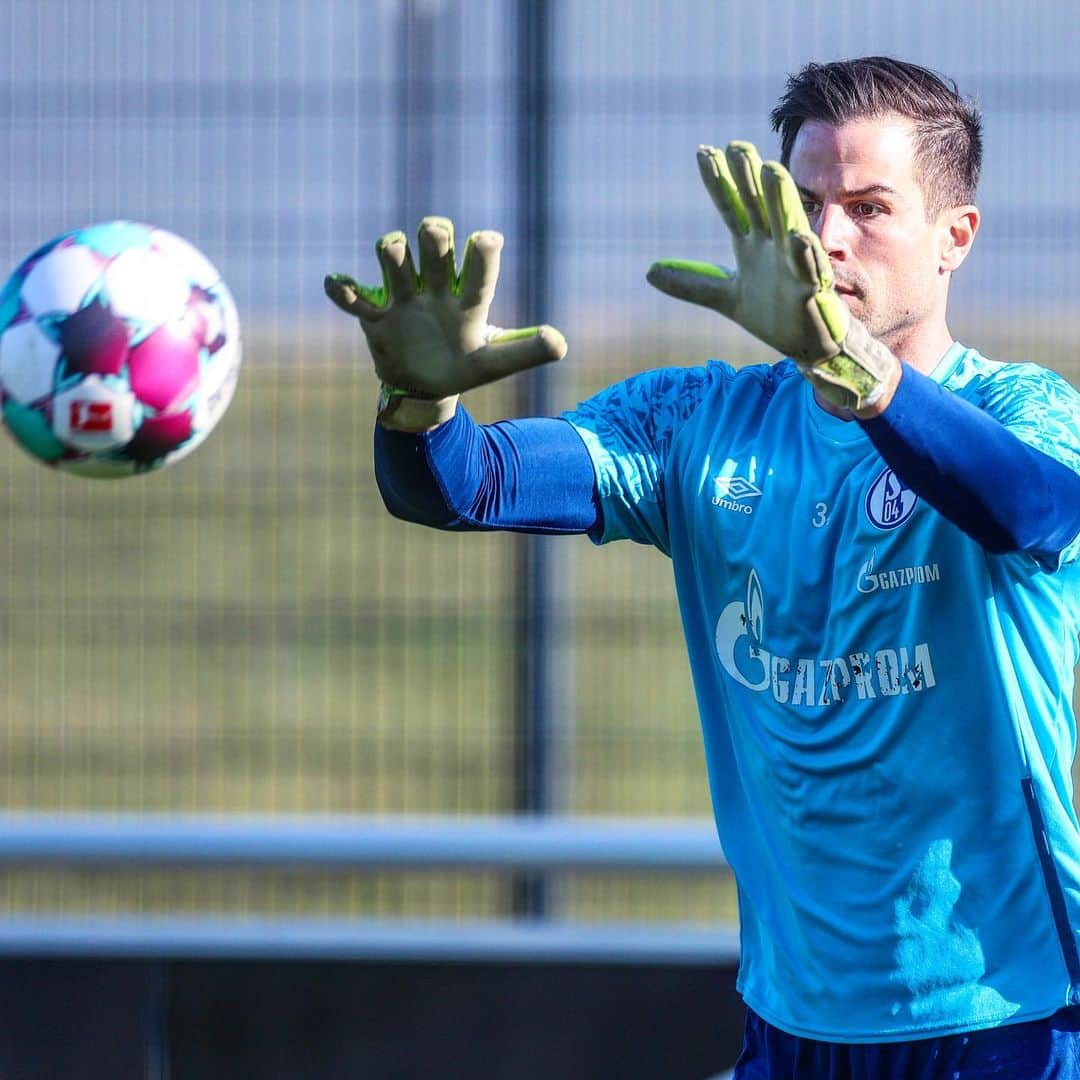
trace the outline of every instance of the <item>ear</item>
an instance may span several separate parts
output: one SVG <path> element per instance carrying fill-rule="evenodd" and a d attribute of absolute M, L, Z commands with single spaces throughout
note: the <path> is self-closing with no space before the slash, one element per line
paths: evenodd
<path fill-rule="evenodd" d="M 981 213 L 975 205 L 964 205 L 944 211 L 939 219 L 941 242 L 939 258 L 939 273 L 945 273 L 956 271 L 969 253 L 981 221 Z"/>

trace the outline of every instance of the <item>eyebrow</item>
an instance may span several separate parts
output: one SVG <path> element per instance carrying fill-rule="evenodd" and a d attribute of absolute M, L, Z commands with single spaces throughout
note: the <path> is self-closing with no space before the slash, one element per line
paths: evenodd
<path fill-rule="evenodd" d="M 839 192 L 841 197 L 847 199 L 863 197 L 874 195 L 891 195 L 900 197 L 900 192 L 884 184 L 873 184 L 862 188 Z M 801 185 L 796 184 L 800 195 L 814 199 L 818 198 L 817 194 Z"/>

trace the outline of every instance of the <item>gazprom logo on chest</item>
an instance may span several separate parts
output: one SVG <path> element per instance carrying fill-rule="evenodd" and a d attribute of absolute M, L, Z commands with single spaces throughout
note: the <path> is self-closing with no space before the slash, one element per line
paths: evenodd
<path fill-rule="evenodd" d="M 766 609 L 764 593 L 756 571 L 750 568 L 744 600 L 732 600 L 722 610 L 715 625 L 714 646 L 721 668 L 733 681 L 750 690 L 769 694 L 780 705 L 825 707 L 850 699 L 865 700 L 926 692 L 937 685 L 929 643 L 888 644 L 881 647 L 855 646 L 838 655 L 822 657 L 787 656 L 765 649 Z"/>
<path fill-rule="evenodd" d="M 918 501 L 918 495 L 898 478 L 892 469 L 887 466 L 870 487 L 865 500 L 865 512 L 870 522 L 879 529 L 892 530 L 904 523 L 912 514 Z"/>

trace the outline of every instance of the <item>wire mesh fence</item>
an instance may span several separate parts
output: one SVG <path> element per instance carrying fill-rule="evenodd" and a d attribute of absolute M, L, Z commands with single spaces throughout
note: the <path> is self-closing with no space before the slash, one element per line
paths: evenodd
<path fill-rule="evenodd" d="M 643 271 L 656 256 L 728 259 L 722 228 L 700 190 L 692 155 L 697 144 L 744 136 L 772 148 L 766 117 L 787 73 L 808 59 L 884 51 L 943 69 L 982 101 L 987 123 L 983 237 L 956 284 L 954 334 L 997 359 L 1036 359 L 1080 382 L 1072 253 L 1080 237 L 1080 195 L 1068 179 L 1080 172 L 1080 68 L 1065 44 L 1077 16 L 1064 4 L 1018 14 L 1001 4 L 866 12 L 851 5 L 764 4 L 753 16 L 733 4 L 550 0 L 545 11 L 548 236 L 530 235 L 520 141 L 527 126 L 519 84 L 527 0 L 388 0 L 353 3 L 6 0 L 0 106 L 9 139 L 1 155 L 0 252 L 9 267 L 47 237 L 85 222 L 123 217 L 150 221 L 194 240 L 221 269 L 239 301 L 246 361 L 237 396 L 219 431 L 186 463 L 146 478 L 101 484 L 52 474 L 7 447 L 0 512 L 8 540 L 0 574 L 0 800 L 6 808 L 54 810 L 501 814 L 519 809 L 519 540 L 505 536 L 434 534 L 389 518 L 371 478 L 371 427 L 376 385 L 357 331 L 322 298 L 322 274 L 339 269 L 374 280 L 373 240 L 432 211 L 453 216 L 462 232 L 494 226 L 508 235 L 496 320 L 507 326 L 546 320 L 565 330 L 572 349 L 549 390 L 557 410 L 636 370 L 718 356 L 744 363 L 766 354 L 709 315 L 650 295 Z M 685 817 L 709 813 L 694 700 L 666 560 L 653 550 L 559 539 L 557 630 L 566 714 L 556 717 L 559 809 L 567 813 Z M 499 913 L 512 903 L 505 881 L 463 875 L 24 871 L 3 874 L 0 908 L 26 910 L 162 910 Z M 711 919 L 734 914 L 726 882 L 590 877 L 571 878 L 559 894 L 570 916 Z M 510 384 L 471 394 L 468 407 L 484 421 L 513 413 L 520 391 Z M 550 311 L 519 310 L 542 241 Z"/>

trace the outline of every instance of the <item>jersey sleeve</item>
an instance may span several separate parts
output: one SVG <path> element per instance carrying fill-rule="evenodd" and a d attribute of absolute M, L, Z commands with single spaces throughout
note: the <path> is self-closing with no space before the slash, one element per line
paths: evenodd
<path fill-rule="evenodd" d="M 580 434 L 592 459 L 602 512 L 602 531 L 589 533 L 596 544 L 625 538 L 653 546 L 670 555 L 669 535 L 664 484 L 666 468 L 673 440 L 708 394 L 722 392 L 735 370 L 728 365 L 713 361 L 704 367 L 655 369 L 615 384 L 562 415 Z"/>
<path fill-rule="evenodd" d="M 1080 477 L 1080 393 L 1062 376 L 1034 364 L 1008 364 L 982 385 L 980 406 L 1023 442 L 1058 462 Z M 1072 563 L 1080 557 L 1080 533 L 1061 551 L 1060 564 Z"/>
<path fill-rule="evenodd" d="M 375 478 L 387 509 L 400 519 L 447 530 L 496 530 L 556 534 L 590 532 L 599 520 L 592 464 L 578 434 L 562 419 L 530 418 L 477 425 L 461 403 L 450 420 L 429 432 L 413 433 L 388 429 L 376 423 L 374 437 Z"/>

